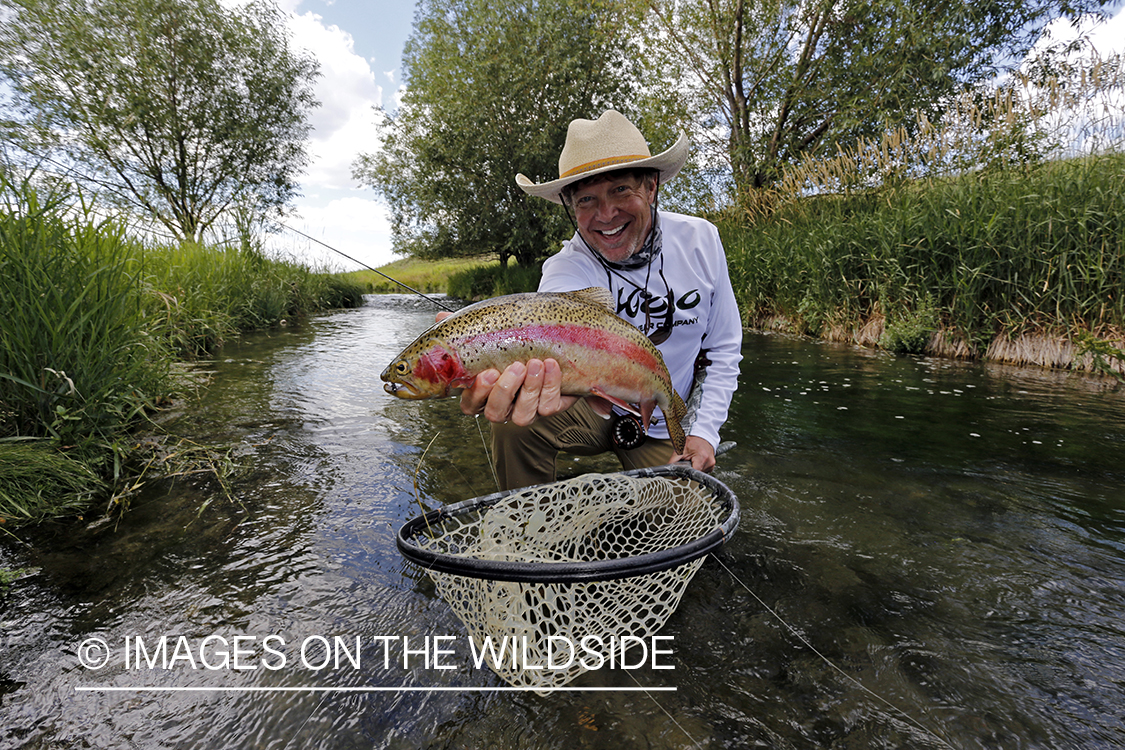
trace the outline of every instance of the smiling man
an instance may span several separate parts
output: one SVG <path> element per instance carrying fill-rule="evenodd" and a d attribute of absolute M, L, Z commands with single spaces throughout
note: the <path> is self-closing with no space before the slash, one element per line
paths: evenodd
<path fill-rule="evenodd" d="M 539 292 L 563 292 L 601 285 L 612 292 L 618 316 L 637 325 L 659 347 L 675 388 L 687 404 L 688 413 L 681 423 L 688 437 L 683 453 L 674 452 L 662 414 L 658 413 L 646 436 L 637 419 L 617 408 L 606 417 L 609 404 L 560 394 L 561 368 L 555 360 L 516 362 L 502 372 L 482 372 L 462 394 L 461 407 L 466 414 L 482 414 L 492 422 L 493 456 L 502 490 L 555 481 L 558 452 L 589 455 L 612 450 L 627 469 L 688 460 L 697 470 L 708 471 L 715 465 L 714 453 L 737 381 L 742 329 L 718 229 L 703 219 L 657 210 L 659 187 L 679 173 L 689 153 L 686 135 L 666 151 L 653 157 L 641 132 L 622 114 L 610 109 L 596 120 L 577 119 L 571 122 L 559 162 L 559 178 L 539 185 L 521 174 L 516 177 L 517 185 L 530 195 L 562 205 L 577 229 L 560 251 L 545 262 Z"/>
<path fill-rule="evenodd" d="M 574 213 L 581 235 L 590 247 L 606 260 L 615 263 L 625 263 L 641 249 L 650 232 L 653 222 L 651 212 L 656 196 L 656 172 L 648 170 L 619 170 L 587 179 L 563 192 Z"/>

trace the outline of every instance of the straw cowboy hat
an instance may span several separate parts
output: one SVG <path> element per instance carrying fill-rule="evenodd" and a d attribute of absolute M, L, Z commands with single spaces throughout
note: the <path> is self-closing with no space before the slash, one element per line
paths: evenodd
<path fill-rule="evenodd" d="M 566 141 L 559 159 L 559 179 L 540 184 L 534 183 L 522 173 L 516 176 L 516 184 L 528 194 L 546 199 L 561 205 L 561 195 L 566 186 L 582 179 L 614 170 L 630 168 L 646 168 L 659 170 L 661 184 L 665 183 L 678 173 L 686 161 L 689 143 L 686 134 L 682 134 L 672 148 L 652 157 L 648 144 L 638 128 L 620 113 L 611 109 L 603 113 L 597 120 L 575 119 L 569 125 Z"/>

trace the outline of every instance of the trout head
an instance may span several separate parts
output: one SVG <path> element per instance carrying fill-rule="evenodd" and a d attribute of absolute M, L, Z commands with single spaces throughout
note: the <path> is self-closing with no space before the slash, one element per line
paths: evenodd
<path fill-rule="evenodd" d="M 403 399 L 418 399 L 447 397 L 453 389 L 467 386 L 474 379 L 465 370 L 456 351 L 437 341 L 419 341 L 400 354 L 381 374 L 381 379 L 385 381 L 384 390 L 390 394 Z"/>

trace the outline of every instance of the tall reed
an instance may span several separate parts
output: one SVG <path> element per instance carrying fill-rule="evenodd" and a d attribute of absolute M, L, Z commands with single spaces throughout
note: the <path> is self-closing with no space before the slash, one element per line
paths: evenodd
<path fill-rule="evenodd" d="M 208 353 L 236 332 L 268 327 L 328 307 L 347 307 L 362 304 L 361 287 L 331 274 L 316 272 L 297 262 L 267 258 L 251 244 L 225 249 L 187 245 L 168 247 L 148 246 L 131 237 L 122 221 L 99 220 L 81 198 L 61 188 L 42 193 L 0 171 L 0 522 L 28 522 L 73 512 L 123 479 L 132 458 L 129 437 L 155 406 L 176 394 L 177 385 L 170 373 L 175 359 Z"/>
<path fill-rule="evenodd" d="M 170 360 L 164 340 L 151 334 L 144 310 L 145 285 L 137 255 L 138 245 L 127 237 L 125 227 L 115 221 L 101 221 L 63 211 L 64 195 L 41 197 L 27 185 L 0 184 L 5 203 L 0 204 L 0 269 L 0 412 L 3 418 L 2 436 L 10 438 L 52 438 L 59 446 L 81 452 L 114 439 L 123 426 L 132 425 L 163 391 Z"/>
<path fill-rule="evenodd" d="M 1027 172 L 1001 171 L 930 180 L 862 194 L 814 197 L 750 225 L 728 221 L 720 222 L 731 260 L 731 271 L 745 313 L 754 321 L 782 317 L 799 333 L 820 333 L 831 324 L 858 326 L 874 315 L 901 319 L 924 305 L 937 306 L 942 326 L 959 332 L 979 346 L 1002 332 L 1082 328 L 1088 330 L 1125 327 L 1125 255 L 1125 154 L 1049 163 Z"/>
<path fill-rule="evenodd" d="M 187 356 L 204 355 L 238 332 L 269 328 L 288 320 L 294 320 L 321 309 L 339 307 L 355 307 L 362 304 L 362 287 L 355 281 L 329 273 L 319 273 L 296 261 L 267 258 L 260 249 L 248 243 L 225 248 L 185 243 L 179 246 L 148 248 L 143 257 L 144 272 L 150 289 L 147 299 L 148 313 L 178 351 Z"/>
<path fill-rule="evenodd" d="M 511 264 L 502 267 L 498 264 L 490 264 L 468 269 L 450 275 L 448 282 L 448 293 L 454 297 L 466 300 L 475 300 L 514 293 L 535 291 L 538 287 L 542 272 L 539 266 L 527 267 Z"/>

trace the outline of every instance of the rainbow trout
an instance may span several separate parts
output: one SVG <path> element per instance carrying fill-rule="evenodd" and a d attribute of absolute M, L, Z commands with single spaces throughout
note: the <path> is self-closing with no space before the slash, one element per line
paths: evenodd
<path fill-rule="evenodd" d="M 439 398 L 470 385 L 478 373 L 489 369 L 504 370 L 511 362 L 555 358 L 562 371 L 562 394 L 579 396 L 596 395 L 639 416 L 647 432 L 655 405 L 662 409 L 676 453 L 683 452 L 686 437 L 680 423 L 687 411 L 684 403 L 673 387 L 661 354 L 639 329 L 614 314 L 612 294 L 605 288 L 595 287 L 564 293 L 527 293 L 502 296 L 471 304 L 434 325 L 411 344 L 380 374 L 387 392 L 403 399 Z"/>

